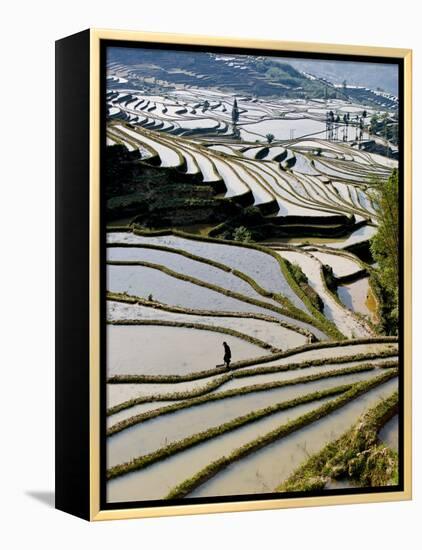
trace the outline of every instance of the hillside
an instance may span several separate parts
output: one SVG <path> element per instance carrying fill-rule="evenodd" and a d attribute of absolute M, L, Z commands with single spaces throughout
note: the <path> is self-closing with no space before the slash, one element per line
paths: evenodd
<path fill-rule="evenodd" d="M 342 92 L 319 81 L 310 79 L 287 63 L 282 63 L 268 58 L 252 56 L 224 55 L 202 52 L 193 55 L 189 52 L 154 49 L 143 49 L 140 63 L 139 51 L 125 48 L 114 48 L 112 54 L 107 61 L 109 68 L 119 68 L 121 76 L 128 81 L 128 87 L 142 83 L 152 88 L 157 87 L 172 89 L 176 86 L 208 88 L 218 88 L 222 90 L 250 95 L 252 89 L 255 96 L 314 97 L 325 97 L 326 92 L 329 98 L 342 97 Z M 122 83 L 116 80 L 116 86 Z"/>

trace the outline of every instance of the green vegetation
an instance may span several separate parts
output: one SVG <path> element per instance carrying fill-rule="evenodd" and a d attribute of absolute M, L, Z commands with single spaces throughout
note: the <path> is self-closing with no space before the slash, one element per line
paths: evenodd
<path fill-rule="evenodd" d="M 288 63 L 283 62 L 266 58 L 260 58 L 255 63 L 255 67 L 256 71 L 262 74 L 265 79 L 258 79 L 254 85 L 254 92 L 259 94 L 259 87 L 268 88 L 267 94 L 263 88 L 262 92 L 264 95 L 274 94 L 276 89 L 278 95 L 295 98 L 318 98 L 333 99 L 342 96 L 342 93 L 318 80 L 310 80 Z M 272 83 L 272 87 L 268 86 Z"/>
<path fill-rule="evenodd" d="M 291 364 L 265 367 L 260 367 L 238 371 L 234 371 L 224 374 L 220 377 L 207 383 L 206 385 L 189 391 L 175 392 L 133 398 L 112 407 L 107 410 L 107 415 L 110 416 L 119 412 L 140 404 L 152 402 L 180 400 L 189 399 L 207 394 L 219 388 L 229 381 L 234 379 L 296 370 L 319 366 L 328 366 L 332 364 L 340 364 L 357 361 L 393 357 L 396 352 L 387 352 L 375 354 L 362 354 L 351 359 L 350 357 L 340 357 L 335 360 L 330 359 L 328 363 L 325 359 Z M 132 375 L 118 375 L 109 379 L 108 383 L 116 384 L 121 383 L 152 383 L 152 380 L 156 383 L 164 383 L 161 377 L 158 381 L 153 375 L 152 379 L 147 375 L 142 375 L 142 382 L 134 375 L 134 379 L 131 378 Z M 375 367 L 385 369 L 397 367 L 398 363 L 397 360 L 382 362 Z M 372 363 L 358 365 L 361 368 L 374 367 Z M 215 374 L 223 373 L 228 370 L 224 367 L 219 369 Z M 174 383 L 171 376 L 165 381 L 168 383 Z"/>
<path fill-rule="evenodd" d="M 278 325 L 292 331 L 303 335 L 309 340 L 315 341 L 312 333 L 308 330 L 280 319 L 260 313 L 244 312 L 232 312 L 208 310 L 200 310 L 165 304 L 155 301 L 150 293 L 147 300 L 143 298 L 124 293 L 108 292 L 107 293 L 107 299 L 113 301 L 150 307 L 164 311 L 189 315 L 202 316 L 242 318 L 256 319 L 261 320 Z"/>
<path fill-rule="evenodd" d="M 289 477 L 277 490 L 281 492 L 309 491 L 323 489 L 330 479 L 344 479 L 349 480 L 355 485 L 368 487 L 394 485 L 398 484 L 398 454 L 378 441 L 378 432 L 387 421 L 398 412 L 398 396 L 397 392 L 390 397 L 382 401 L 374 408 L 369 411 L 358 421 L 354 427 L 337 440 L 329 443 L 321 452 L 313 456 Z"/>
<path fill-rule="evenodd" d="M 371 243 L 371 252 L 378 265 L 373 271 L 373 280 L 378 287 L 382 296 L 381 313 L 383 320 L 383 329 L 388 334 L 397 334 L 399 313 L 399 274 L 400 270 L 399 245 L 399 179 L 397 170 L 394 170 L 388 180 L 378 185 L 377 193 L 373 195 L 372 200 L 377 213 L 379 225 L 378 230 Z"/>
<path fill-rule="evenodd" d="M 166 499 L 178 498 L 182 498 L 186 496 L 196 488 L 210 479 L 234 462 L 241 459 L 274 442 L 320 419 L 347 404 L 347 403 L 397 375 L 397 371 L 392 371 L 383 374 L 375 379 L 365 382 L 354 384 L 351 389 L 340 395 L 340 396 L 316 409 L 280 426 L 274 430 L 244 445 L 227 456 L 224 456 L 208 465 L 191 478 L 183 482 L 176 487 L 167 495 Z"/>
<path fill-rule="evenodd" d="M 260 286 L 254 279 L 242 272 L 212 259 L 203 257 L 178 248 L 164 246 L 164 245 L 144 243 L 140 244 L 136 243 L 109 243 L 107 248 L 134 248 L 158 250 L 172 254 L 176 254 L 192 260 L 206 264 L 231 274 L 240 278 L 247 283 L 258 293 L 267 298 L 275 298 L 274 294 Z M 248 236 L 241 230 L 239 233 L 239 242 L 248 242 L 240 238 L 241 236 L 246 237 Z M 286 301 L 282 303 L 285 305 Z"/>
<path fill-rule="evenodd" d="M 393 226 L 398 223 L 398 176 L 385 163 L 370 152 L 396 157 L 389 143 L 397 141 L 397 120 L 392 113 L 395 99 L 384 98 L 390 113 L 373 117 L 370 127 L 377 138 L 360 143 L 366 126 L 361 109 L 351 104 L 352 117 L 339 102 L 330 103 L 326 138 L 333 140 L 329 145 L 321 138 L 325 111 L 299 102 L 279 103 L 275 96 L 313 99 L 334 97 L 355 99 L 360 92 L 345 83 L 337 89 L 317 78 L 309 77 L 275 58 L 258 57 L 245 61 L 250 69 L 242 74 L 255 82 L 253 93 L 243 97 L 235 64 L 220 60 L 221 70 L 234 78 L 226 95 L 222 90 L 221 97 L 193 88 L 185 95 L 160 85 L 155 77 L 140 94 L 155 96 L 143 99 L 131 93 L 108 91 L 109 115 L 106 132 L 111 144 L 105 156 L 106 216 L 111 231 L 130 231 L 135 235 L 169 235 L 201 241 L 202 250 L 207 242 L 232 246 L 234 255 L 243 247 L 267 254 L 256 259 L 264 265 L 278 261 L 279 270 L 273 272 L 287 283 L 278 294 L 257 273 L 256 280 L 230 266 L 186 252 L 183 239 L 172 247 L 143 243 L 143 238 L 106 246 L 150 248 L 163 251 L 156 264 L 145 261 L 109 261 L 109 265 L 133 265 L 132 275 L 141 277 L 146 267 L 183 281 L 186 288 L 212 296 L 206 289 L 232 298 L 232 312 L 201 311 L 163 304 L 152 286 L 143 287 L 139 297 L 123 293 L 107 293 L 107 299 L 135 305 L 131 307 L 109 307 L 110 325 L 151 325 L 186 328 L 195 336 L 195 329 L 212 331 L 241 338 L 268 351 L 265 355 L 221 366 L 194 364 L 194 372 L 175 373 L 170 352 L 164 374 L 144 374 L 140 365 L 107 380 L 113 393 L 128 389 L 110 384 L 134 384 L 128 395 L 134 397 L 108 408 L 108 437 L 129 428 L 128 437 L 139 431 L 130 427 L 185 409 L 195 415 L 210 409 L 242 403 L 242 416 L 195 434 L 190 428 L 183 436 L 168 434 L 166 417 L 153 423 L 166 437 L 148 455 L 136 457 L 136 451 L 119 459 L 130 461 L 109 469 L 108 480 L 141 469 L 226 433 L 218 459 L 171 491 L 167 498 L 182 497 L 233 462 L 321 418 L 399 373 L 397 337 L 353 339 L 356 334 L 398 334 L 398 255 Z M 323 490 L 328 480 L 345 479 L 362 486 L 385 485 L 397 479 L 397 457 L 377 441 L 376 429 L 394 409 L 393 404 L 385 414 L 364 421 L 310 460 L 284 490 Z M 316 287 L 299 265 L 285 261 L 279 251 L 293 249 L 309 255 L 305 242 L 327 237 L 327 244 L 364 226 L 379 224 L 382 230 L 375 239 L 341 244 L 363 259 L 355 265 L 339 262 L 346 275 L 336 278 L 330 265 L 337 266 L 336 259 L 313 263 L 319 283 Z M 354 281 L 369 276 L 372 292 L 365 300 L 375 327 L 362 315 L 347 311 L 336 293 L 337 286 Z M 272 418 L 274 430 L 266 434 L 260 422 L 252 427 L 255 440 L 233 451 L 234 431 L 274 413 L 308 402 L 308 414 L 295 410 L 285 418 L 301 417 L 282 425 L 278 416 Z M 280 325 L 307 337 L 307 344 L 281 352 L 291 335 L 267 325 L 251 332 L 252 321 L 235 323 L 241 333 L 218 321 L 218 317 L 259 319 Z M 169 254 L 177 254 L 212 267 L 198 266 L 198 279 L 168 262 Z M 264 121 L 279 121 L 281 126 L 292 129 L 289 141 L 276 138 Z M 343 309 L 330 316 L 331 295 Z M 297 398 L 268 406 L 267 393 L 271 403 L 294 394 Z M 258 310 L 264 313 L 237 313 L 236 309 Z M 266 106 L 261 99 L 263 92 L 272 98 Z M 196 129 L 192 119 L 195 114 L 202 120 Z M 352 256 L 338 250 L 338 254 L 353 260 Z M 356 143 L 340 143 L 342 137 Z M 379 195 L 371 197 L 371 190 L 379 190 Z M 370 381 L 348 383 L 356 378 Z M 112 444 L 118 446 L 120 439 L 117 435 Z M 380 347 L 376 342 L 395 343 Z M 291 390 L 277 389 L 298 384 Z M 182 70 L 177 79 L 187 79 Z M 136 84 L 132 74 L 129 89 Z M 350 346 L 338 351 L 330 347 Z M 132 255 L 143 260 L 145 253 Z M 366 266 L 376 259 L 377 267 Z"/>
<path fill-rule="evenodd" d="M 144 261 L 117 261 L 108 260 L 107 265 L 124 266 L 130 265 L 133 266 L 146 267 L 151 269 L 155 269 L 162 272 L 171 277 L 188 282 L 196 285 L 245 302 L 285 315 L 302 320 L 312 325 L 316 325 L 315 321 L 305 313 L 293 307 L 288 308 L 288 302 L 286 298 L 283 301 L 284 308 L 268 302 L 264 302 L 256 299 L 202 280 L 196 278 L 182 273 L 177 272 L 162 265 Z M 279 294 L 275 294 L 274 298 L 280 300 Z"/>
<path fill-rule="evenodd" d="M 307 292 L 312 295 L 313 290 L 310 286 L 311 290 L 306 292 L 304 290 L 298 283 L 293 275 L 287 265 L 287 261 L 274 251 L 270 249 L 256 244 L 254 245 L 250 245 L 243 243 L 243 246 L 247 246 L 252 247 L 272 256 L 278 263 L 282 272 L 293 291 L 294 291 L 307 307 L 314 317 L 313 325 L 322 328 L 323 332 L 335 339 L 343 339 L 344 335 L 338 330 L 336 326 L 327 319 L 315 306 L 308 295 Z M 206 240 L 219 242 L 215 239 L 212 239 L 208 237 Z M 296 315 L 300 315 L 302 310 L 297 310 Z M 224 244 L 234 244 L 236 243 L 228 241 Z M 304 273 L 302 277 L 306 277 Z"/>
<path fill-rule="evenodd" d="M 292 275 L 296 280 L 299 284 L 306 284 L 308 283 L 308 279 L 306 275 L 305 275 L 300 267 L 297 263 L 292 263 L 287 260 L 285 260 L 285 262 Z"/>
<path fill-rule="evenodd" d="M 236 98 L 235 98 L 233 103 L 232 112 L 232 121 L 234 125 L 238 122 L 239 118 L 239 111 Z"/>
<path fill-rule="evenodd" d="M 105 158 L 105 179 L 107 218 L 110 221 L 131 217 L 145 227 L 167 227 L 191 225 L 201 223 L 207 223 L 212 226 L 241 213 L 242 208 L 233 201 L 223 199 L 217 196 L 220 190 L 218 183 L 211 185 L 201 183 L 200 178 L 175 169 L 168 169 L 153 165 L 154 157 L 143 160 L 138 150 L 131 152 L 123 145 L 107 146 Z"/>
<path fill-rule="evenodd" d="M 365 364 L 349 368 L 335 370 L 326 373 L 324 372 L 297 378 L 251 385 L 215 393 L 209 393 L 170 405 L 127 418 L 111 426 L 107 431 L 107 435 L 112 435 L 146 420 L 165 414 L 171 413 L 182 409 L 200 405 L 205 403 L 228 399 L 251 393 L 260 392 L 300 384 L 304 384 L 324 379 L 337 377 L 345 375 L 371 371 L 377 368 L 370 364 Z M 148 399 L 142 398 L 132 400 L 133 404 L 138 404 L 157 400 L 153 397 Z M 159 398 L 165 399 L 164 395 Z"/>
<path fill-rule="evenodd" d="M 307 277 L 301 268 L 297 263 L 292 263 L 285 259 L 284 260 L 288 270 L 299 286 L 306 295 L 311 302 L 314 308 L 321 312 L 323 311 L 324 307 L 323 301 L 316 291 L 312 287 L 309 283 Z"/>
<path fill-rule="evenodd" d="M 394 144 L 397 145 L 398 141 L 398 122 L 396 116 L 390 117 L 389 113 L 377 114 L 376 113 L 372 115 L 370 122 L 370 134 L 377 135 Z"/>
<path fill-rule="evenodd" d="M 337 289 L 338 283 L 337 279 L 334 275 L 332 267 L 328 265 L 324 264 L 322 264 L 322 270 L 323 278 L 328 289 L 333 293 L 335 293 Z"/>
<path fill-rule="evenodd" d="M 255 282 L 249 277 L 241 272 L 236 270 L 236 275 L 244 279 L 260 293 L 266 296 L 271 296 L 275 301 L 279 302 L 282 307 L 228 290 L 221 287 L 184 274 L 179 273 L 164 266 L 148 262 L 138 261 L 108 261 L 107 263 L 111 265 L 137 265 L 161 271 L 172 277 L 192 283 L 197 285 L 243 301 L 290 317 L 309 324 L 318 328 L 325 333 L 330 335 L 334 338 L 340 339 L 345 337 L 337 330 L 334 324 L 328 321 L 319 311 L 315 310 L 307 297 L 292 278 L 286 267 L 282 258 L 277 254 L 258 246 L 254 246 L 248 243 L 231 241 L 228 241 L 224 244 L 252 247 L 271 255 L 277 260 L 283 273 L 291 279 L 290 283 L 293 289 L 310 309 L 316 314 L 316 318 L 311 316 L 295 306 L 285 297 L 277 293 L 274 294 L 264 290 Z M 158 234 L 173 234 L 197 240 L 216 242 L 222 242 L 217 239 L 211 239 L 207 237 L 195 235 L 187 235 L 181 232 L 172 231 L 170 232 L 161 232 Z M 199 260 L 219 267 L 223 265 L 203 258 Z M 146 234 L 135 227 L 133 230 L 134 234 Z M 231 271 L 226 265 L 225 271 Z M 195 255 L 195 259 L 200 258 Z"/>
<path fill-rule="evenodd" d="M 303 288 L 298 284 L 288 268 L 285 260 L 278 254 L 271 250 L 271 254 L 278 262 L 282 271 L 291 287 L 301 299 L 308 309 L 313 315 L 315 320 L 319 322 L 318 325 L 314 322 L 315 326 L 321 326 L 323 327 L 323 332 L 336 340 L 340 340 L 345 339 L 345 337 L 336 326 L 335 324 L 329 321 L 319 309 L 315 307 L 314 302 L 316 303 L 316 299 L 313 293 L 314 291 L 311 286 L 307 284 L 307 291 L 305 292 Z M 313 301 L 309 298 L 313 295 Z"/>
<path fill-rule="evenodd" d="M 213 235 L 221 238 L 233 239 L 233 231 L 240 226 L 246 227 L 251 233 L 253 240 L 257 241 L 271 237 L 296 236 L 304 233 L 317 236 L 341 236 L 349 231 L 350 220 L 342 211 L 333 212 L 332 222 L 337 225 L 324 226 L 319 223 L 310 228 L 305 218 L 301 224 L 280 224 L 278 220 L 266 216 L 277 211 L 278 207 L 275 199 L 259 206 L 252 206 L 253 196 L 252 191 L 230 198 L 225 198 L 218 194 L 227 191 L 223 180 L 210 184 L 203 184 L 195 175 L 183 173 L 179 170 L 152 166 L 149 159 L 144 162 L 132 162 L 131 177 L 122 183 L 118 180 L 121 189 L 108 199 L 107 206 L 110 221 L 131 217 L 136 219 L 141 228 L 156 228 L 189 227 L 196 224 L 208 224 Z M 342 209 L 353 214 L 354 210 L 344 204 Z M 290 162 L 296 161 L 293 156 Z"/>
<path fill-rule="evenodd" d="M 267 355 L 257 358 L 231 363 L 230 367 L 231 371 L 284 358 L 299 354 L 303 352 L 318 349 L 325 349 L 335 347 L 340 347 L 345 345 L 350 346 L 368 343 L 393 343 L 398 341 L 390 337 L 376 337 L 378 338 L 364 339 L 345 340 L 337 342 L 325 342 L 310 344 L 294 348 L 271 355 Z M 193 372 L 183 375 L 116 375 L 108 379 L 108 383 L 171 383 L 184 382 L 202 379 L 207 377 L 226 372 L 224 367 Z M 289 364 L 288 368 L 296 368 L 296 364 L 302 367 L 334 364 L 389 357 L 393 357 L 397 355 L 397 349 L 388 350 L 373 353 L 367 353 L 334 357 L 326 357 L 322 359 L 315 359 Z M 271 366 L 267 367 L 258 367 L 255 369 L 249 369 L 244 372 L 254 372 L 258 374 L 273 372 L 277 372 L 286 366 Z M 246 376 L 246 374 L 232 372 L 233 376 L 237 377 Z"/>
<path fill-rule="evenodd" d="M 317 342 L 289 349 L 269 356 L 269 355 L 254 359 L 241 361 L 231 364 L 231 369 L 236 364 L 236 368 L 241 368 L 259 363 L 263 363 L 299 354 L 308 351 L 322 349 L 335 348 L 344 346 L 351 347 L 362 344 L 373 344 L 380 343 L 393 344 L 398 342 L 397 336 L 378 336 L 380 337 L 362 338 L 356 338 L 349 340 L 344 339 L 336 341 L 329 341 Z"/>
<path fill-rule="evenodd" d="M 152 453 L 135 458 L 129 462 L 118 465 L 111 468 L 107 471 L 107 478 L 111 479 L 130 472 L 144 468 L 156 462 L 192 447 L 198 444 L 271 415 L 272 414 L 304 404 L 340 394 L 350 390 L 351 385 L 349 384 L 305 395 L 292 400 L 282 402 L 249 413 L 218 426 L 213 427 L 176 442 L 163 447 Z"/>
<path fill-rule="evenodd" d="M 248 376 L 295 370 L 300 369 L 305 369 L 310 367 L 325 366 L 336 364 L 350 363 L 364 361 L 370 361 L 376 359 L 384 359 L 397 356 L 397 350 L 386 350 L 375 353 L 364 353 L 351 356 L 344 356 L 310 360 L 297 363 L 290 363 L 286 365 L 278 365 L 258 367 L 251 369 L 240 370 L 233 373 L 233 378 L 243 378 Z M 397 360 L 386 361 L 376 365 L 368 363 L 360 366 L 376 366 L 376 368 L 389 368 L 397 366 Z"/>
<path fill-rule="evenodd" d="M 244 226 L 240 226 L 234 230 L 233 233 L 233 240 L 239 242 L 245 242 L 247 243 L 252 241 L 252 235 L 250 231 L 245 227 Z"/>

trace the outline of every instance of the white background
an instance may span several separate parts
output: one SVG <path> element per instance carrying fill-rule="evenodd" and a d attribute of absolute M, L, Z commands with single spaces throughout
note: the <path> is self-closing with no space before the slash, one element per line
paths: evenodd
<path fill-rule="evenodd" d="M 414 474 L 414 502 L 245 513 L 89 524 L 55 510 L 50 506 L 53 498 L 54 323 L 54 40 L 89 27 L 158 31 L 274 39 L 404 47 L 414 48 L 414 228 L 415 308 L 414 414 L 416 431 L 421 417 L 419 344 L 420 292 L 417 286 L 420 263 L 418 244 L 421 234 L 421 178 L 420 161 L 422 146 L 420 135 L 421 28 L 417 2 L 409 0 L 355 0 L 351 2 L 336 0 L 261 1 L 219 0 L 208 1 L 168 0 L 149 1 L 119 0 L 50 2 L 6 0 L 1 7 L 0 120 L 1 160 L 0 168 L 1 280 L 0 314 L 1 324 L 0 401 L 1 413 L 0 544 L 3 548 L 70 549 L 97 547 L 102 549 L 133 548 L 200 548 L 208 549 L 277 547 L 299 549 L 412 549 L 420 548 L 422 507 L 420 468 Z M 415 465 L 421 460 L 420 439 L 415 432 Z"/>

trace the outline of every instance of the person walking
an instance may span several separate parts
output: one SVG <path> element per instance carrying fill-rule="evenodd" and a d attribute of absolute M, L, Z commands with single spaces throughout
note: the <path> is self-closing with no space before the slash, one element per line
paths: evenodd
<path fill-rule="evenodd" d="M 224 352 L 224 363 L 227 368 L 230 368 L 231 356 L 231 350 L 229 346 L 226 342 L 223 342 Z"/>

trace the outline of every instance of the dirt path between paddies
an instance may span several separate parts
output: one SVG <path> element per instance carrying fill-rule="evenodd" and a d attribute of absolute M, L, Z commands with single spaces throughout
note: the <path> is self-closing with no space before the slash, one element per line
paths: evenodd
<path fill-rule="evenodd" d="M 350 311 L 341 305 L 327 289 L 323 277 L 321 269 L 323 264 L 314 256 L 310 252 L 287 250 L 276 250 L 280 255 L 292 263 L 298 264 L 308 279 L 309 283 L 319 295 L 323 301 L 324 305 L 324 315 L 330 320 L 334 322 L 337 327 L 343 334 L 349 338 L 369 337 L 374 335 L 372 330 L 364 321 L 359 319 Z"/>

